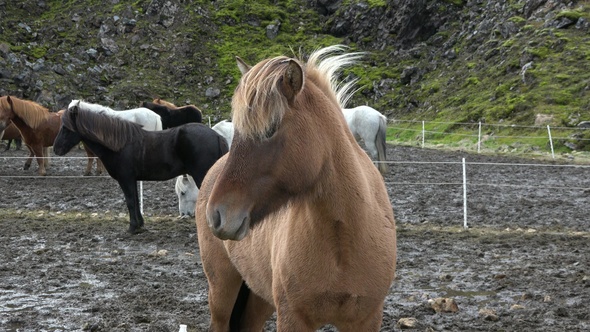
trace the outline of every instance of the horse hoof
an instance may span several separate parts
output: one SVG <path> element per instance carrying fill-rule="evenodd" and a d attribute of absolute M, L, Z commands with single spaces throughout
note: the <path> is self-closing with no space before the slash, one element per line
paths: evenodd
<path fill-rule="evenodd" d="M 147 231 L 145 228 L 141 227 L 139 228 L 133 229 L 129 229 L 128 232 L 133 235 L 139 234 L 143 233 Z"/>

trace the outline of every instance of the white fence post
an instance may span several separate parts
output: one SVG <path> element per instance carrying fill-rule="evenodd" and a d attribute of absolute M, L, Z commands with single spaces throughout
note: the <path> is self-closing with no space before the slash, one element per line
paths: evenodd
<path fill-rule="evenodd" d="M 139 181 L 139 196 L 140 212 L 143 216 L 143 181 Z"/>
<path fill-rule="evenodd" d="M 478 153 L 480 153 L 481 141 L 481 121 L 479 122 L 478 137 Z"/>
<path fill-rule="evenodd" d="M 425 138 L 425 121 L 422 121 L 422 148 L 424 148 Z"/>
<path fill-rule="evenodd" d="M 468 229 L 467 222 L 467 191 L 466 172 L 466 167 L 465 158 L 462 158 L 463 172 L 463 192 L 464 218 L 464 229 Z"/>
<path fill-rule="evenodd" d="M 548 126 L 547 124 L 548 135 L 549 137 L 551 150 L 552 158 L 555 159 L 554 153 L 554 149 L 552 139 L 550 128 L 549 124 Z"/>

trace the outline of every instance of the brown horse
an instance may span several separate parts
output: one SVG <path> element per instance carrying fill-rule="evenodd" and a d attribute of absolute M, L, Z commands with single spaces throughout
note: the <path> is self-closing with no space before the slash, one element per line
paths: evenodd
<path fill-rule="evenodd" d="M 330 323 L 342 331 L 379 331 L 382 321 L 384 300 L 394 279 L 396 260 L 396 233 L 393 212 L 382 176 L 352 135 L 341 111 L 350 95 L 351 84 L 338 85 L 334 75 L 344 66 L 354 63 L 361 55 L 357 53 L 335 54 L 343 50 L 343 46 L 332 46 L 313 52 L 307 62 L 282 56 L 264 60 L 252 68 L 237 58 L 242 77 L 234 93 L 232 107 L 235 134 L 231 150 L 211 168 L 201 186 L 197 203 L 196 220 L 201 259 L 209 283 L 210 331 L 227 331 L 233 329 L 261 331 L 267 320 L 276 309 L 278 331 L 313 331 Z"/>
<path fill-rule="evenodd" d="M 49 166 L 49 155 L 48 148 L 52 145 L 60 126 L 60 117 L 58 114 L 49 112 L 48 109 L 32 101 L 24 100 L 11 96 L 0 97 L 0 129 L 5 129 L 11 120 L 20 131 L 24 142 L 29 150 L 30 154 L 24 166 L 25 170 L 30 168 L 33 157 L 36 157 L 39 168 L 39 174 L 43 176 L 46 175 L 46 166 Z"/>
<path fill-rule="evenodd" d="M 46 169 L 49 165 L 49 147 L 52 146 L 61 124 L 61 113 L 51 112 L 46 108 L 32 101 L 27 100 L 23 100 L 13 96 L 4 96 L 0 98 L 0 131 L 4 130 L 12 122 L 18 128 L 30 153 L 29 157 L 25 163 L 24 167 L 25 171 L 31 167 L 33 157 L 35 157 L 39 166 L 38 174 L 42 176 L 46 175 Z M 93 159 L 89 159 L 89 163 Z"/>

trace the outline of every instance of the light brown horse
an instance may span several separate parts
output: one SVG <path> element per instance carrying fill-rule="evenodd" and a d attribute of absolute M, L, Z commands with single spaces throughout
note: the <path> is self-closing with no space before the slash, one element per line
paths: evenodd
<path fill-rule="evenodd" d="M 276 309 L 278 331 L 312 331 L 331 323 L 341 331 L 379 331 L 382 321 L 384 300 L 394 279 L 396 262 L 396 231 L 392 207 L 381 175 L 351 134 L 341 110 L 350 95 L 351 84 L 337 85 L 336 73 L 344 66 L 354 63 L 361 55 L 357 53 L 340 53 L 343 46 L 332 46 L 312 52 L 307 63 L 284 56 L 263 60 L 252 68 L 238 58 L 238 65 L 243 75 L 234 93 L 232 107 L 235 135 L 231 150 L 210 169 L 201 187 L 197 203 L 196 220 L 201 258 L 209 285 L 210 331 L 242 330 L 261 331 L 266 321 Z"/>

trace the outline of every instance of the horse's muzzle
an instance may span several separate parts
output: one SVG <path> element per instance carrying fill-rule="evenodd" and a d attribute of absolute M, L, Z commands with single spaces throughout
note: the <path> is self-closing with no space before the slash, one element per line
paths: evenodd
<path fill-rule="evenodd" d="M 228 213 L 226 207 L 222 205 L 216 208 L 211 209 L 207 208 L 207 221 L 210 228 L 214 235 L 222 240 L 231 240 L 240 241 L 246 236 L 249 230 L 250 217 L 248 212 Z"/>

